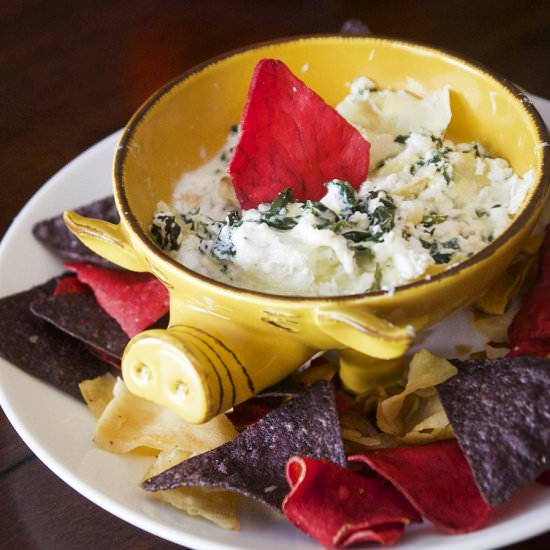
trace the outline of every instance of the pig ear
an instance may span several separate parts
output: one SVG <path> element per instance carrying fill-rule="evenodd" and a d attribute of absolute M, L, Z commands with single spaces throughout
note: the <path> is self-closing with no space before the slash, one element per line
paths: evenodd
<path fill-rule="evenodd" d="M 66 226 L 82 243 L 100 256 L 121 267 L 134 271 L 147 271 L 148 267 L 137 255 L 128 238 L 126 237 L 122 226 L 102 220 L 85 217 L 72 211 L 65 211 L 63 218 Z"/>
<path fill-rule="evenodd" d="M 319 308 L 316 313 L 316 324 L 323 332 L 347 347 L 375 358 L 384 359 L 393 359 L 401 356 L 407 351 L 413 340 L 415 335 L 413 327 L 399 327 L 367 311 L 344 313 L 338 310 Z"/>

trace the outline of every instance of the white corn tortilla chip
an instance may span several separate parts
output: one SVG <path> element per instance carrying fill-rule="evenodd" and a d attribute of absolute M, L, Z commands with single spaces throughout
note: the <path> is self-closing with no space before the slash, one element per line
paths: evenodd
<path fill-rule="evenodd" d="M 411 430 L 416 431 L 415 426 L 439 411 L 441 406 L 433 388 L 456 374 L 458 370 L 445 359 L 436 356 L 425 350 L 421 350 L 412 358 L 409 368 L 407 384 L 402 392 L 382 400 L 378 405 L 377 414 L 378 425 L 381 430 L 392 435 L 404 436 Z"/>
<path fill-rule="evenodd" d="M 472 318 L 472 324 L 473 328 L 487 338 L 489 341 L 501 343 L 508 343 L 508 329 L 517 312 L 518 307 L 511 307 L 507 312 L 501 315 L 488 315 L 476 313 L 475 312 Z"/>
<path fill-rule="evenodd" d="M 140 447 L 144 447 L 161 451 L 168 451 L 177 447 L 191 455 L 208 451 L 233 439 L 238 433 L 225 415 L 220 415 L 206 423 L 198 425 L 188 423 L 166 408 L 136 396 L 129 392 L 121 378 L 117 380 L 113 391 L 114 397 L 98 420 L 94 440 L 99 447 L 114 453 L 126 453 Z"/>
<path fill-rule="evenodd" d="M 231 492 L 199 487 L 180 487 L 180 488 L 149 493 L 153 497 L 166 502 L 192 516 L 200 516 L 213 522 L 220 527 L 230 530 L 239 530 L 240 524 L 237 507 L 237 495 Z M 189 458 L 190 454 L 182 449 L 176 448 L 169 451 L 162 451 L 147 473 L 144 479 L 152 477 Z"/>
<path fill-rule="evenodd" d="M 79 385 L 79 388 L 82 396 L 95 418 L 99 418 L 109 403 L 113 398 L 113 391 L 116 380 L 114 376 L 110 373 L 107 373 L 96 378 L 82 381 Z"/>

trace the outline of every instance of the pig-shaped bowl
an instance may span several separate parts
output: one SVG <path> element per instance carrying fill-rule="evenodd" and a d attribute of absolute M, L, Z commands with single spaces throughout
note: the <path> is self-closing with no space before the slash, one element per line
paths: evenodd
<path fill-rule="evenodd" d="M 202 423 L 282 379 L 318 352 L 333 349 L 340 350 L 342 382 L 352 391 L 363 391 L 374 380 L 382 376 L 409 347 L 415 334 L 477 298 L 513 260 L 533 228 L 549 192 L 547 132 L 540 118 L 523 93 L 513 85 L 484 68 L 446 52 L 416 44 L 375 37 L 312 36 L 289 39 L 256 45 L 216 58 L 190 70 L 155 93 L 132 117 L 121 138 L 114 165 L 114 193 L 121 220 L 119 225 L 83 218 L 72 212 L 65 213 L 66 224 L 85 244 L 111 261 L 127 269 L 150 272 L 168 288 L 170 295 L 170 321 L 168 330 L 148 330 L 131 339 L 122 359 L 123 378 L 131 392 L 170 408 L 189 422 Z M 519 175 L 533 168 L 536 182 L 520 211 L 503 235 L 469 259 L 438 274 L 397 288 L 392 292 L 371 292 L 359 295 L 314 298 L 280 296 L 241 289 L 217 282 L 187 269 L 162 252 L 150 238 L 148 229 L 158 201 L 170 202 L 175 184 L 185 171 L 195 169 L 222 147 L 230 126 L 240 120 L 255 63 L 264 58 L 281 59 L 329 104 L 336 105 L 346 94 L 350 82 L 364 74 L 383 88 L 406 89 L 412 80 L 429 92 L 448 85 L 450 89 L 453 117 L 447 136 L 456 141 L 479 141 L 493 154 L 507 159 Z"/>

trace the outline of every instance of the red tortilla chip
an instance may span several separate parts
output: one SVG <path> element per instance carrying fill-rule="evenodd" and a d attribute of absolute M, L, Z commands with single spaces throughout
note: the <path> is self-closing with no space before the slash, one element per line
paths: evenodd
<path fill-rule="evenodd" d="M 422 515 L 437 527 L 449 533 L 466 533 L 480 529 L 487 523 L 491 509 L 482 497 L 476 485 L 470 468 L 455 439 L 421 446 L 385 449 L 366 454 L 351 456 L 348 460 L 363 462 L 394 485 Z"/>
<path fill-rule="evenodd" d="M 293 74 L 283 62 L 271 59 L 264 59 L 259 62 L 254 71 L 241 123 L 241 132 L 229 168 L 236 194 L 243 209 L 255 208 L 259 203 L 272 201 L 283 189 L 290 187 L 297 200 L 319 200 L 326 192 L 324 183 L 336 179 L 345 180 L 356 189 L 367 179 L 370 145 L 359 132 L 320 97 Z"/>
<path fill-rule="evenodd" d="M 285 499 L 282 508 L 285 515 L 293 524 L 326 547 L 346 547 L 355 543 L 372 541 L 387 545 L 396 542 L 402 534 L 405 526 L 412 521 L 420 522 L 421 518 L 416 511 L 402 495 L 390 484 L 376 474 L 365 477 L 331 462 L 301 457 L 291 457 L 287 463 L 286 475 L 291 491 Z"/>
<path fill-rule="evenodd" d="M 268 398 L 266 399 L 252 398 L 233 407 L 233 410 L 227 415 L 237 430 L 241 431 L 246 428 L 254 424 L 275 408 L 281 405 L 281 398 Z"/>
<path fill-rule="evenodd" d="M 128 336 L 132 337 L 149 327 L 169 311 L 169 297 L 167 289 L 156 279 L 148 273 L 138 273 L 122 270 L 106 268 L 89 264 L 73 263 L 65 263 L 66 267 L 76 272 L 79 281 L 91 287 L 99 304 L 111 317 L 115 319 Z"/>
<path fill-rule="evenodd" d="M 522 302 L 520 309 L 514 318 L 508 330 L 509 341 L 512 349 L 510 355 L 514 356 L 525 355 L 531 355 L 546 356 L 550 354 L 550 226 L 546 231 L 546 236 L 540 252 L 540 265 L 537 283 L 525 297 Z"/>
<path fill-rule="evenodd" d="M 112 356 L 111 354 L 107 353 L 101 349 L 94 347 L 90 345 L 87 345 L 86 348 L 88 352 L 104 362 L 118 369 L 121 369 L 121 363 L 119 359 Z"/>
<path fill-rule="evenodd" d="M 511 357 L 528 356 L 532 356 L 547 357 L 550 353 L 550 342 L 542 339 L 530 339 L 513 346 L 507 356 Z"/>
<path fill-rule="evenodd" d="M 79 279 L 75 276 L 70 276 L 64 278 L 60 280 L 55 289 L 53 295 L 55 297 L 60 295 L 71 294 L 86 294 L 92 292 L 91 288 L 87 285 L 79 281 Z"/>
<path fill-rule="evenodd" d="M 350 412 L 354 410 L 355 406 L 355 400 L 343 392 L 338 389 L 335 394 L 336 396 L 336 403 L 339 417 L 341 418 Z"/>

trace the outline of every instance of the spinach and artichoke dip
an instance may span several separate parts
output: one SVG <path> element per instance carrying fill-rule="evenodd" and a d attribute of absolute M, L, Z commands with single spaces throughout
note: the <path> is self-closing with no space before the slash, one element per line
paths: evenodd
<path fill-rule="evenodd" d="M 397 286 L 438 272 L 475 254 L 505 230 L 518 211 L 534 180 L 533 170 L 521 177 L 515 174 L 506 160 L 492 157 L 479 143 L 454 143 L 444 136 L 451 119 L 449 92 L 446 88 L 421 98 L 406 91 L 378 90 L 370 80 L 362 76 L 352 84 L 350 93 L 337 107 L 338 112 L 359 130 L 371 144 L 369 176 L 357 192 L 343 180 L 325 182 L 326 194 L 319 202 L 294 200 L 290 189 L 281 192 L 273 202 L 240 212 L 226 168 L 238 138 L 238 126 L 232 127 L 225 145 L 215 157 L 196 170 L 185 174 L 177 187 L 172 204 L 159 203 L 150 228 L 151 235 L 161 248 L 185 266 L 203 275 L 234 286 L 282 295 L 327 296 L 361 293 L 376 290 L 392 290 Z"/>

